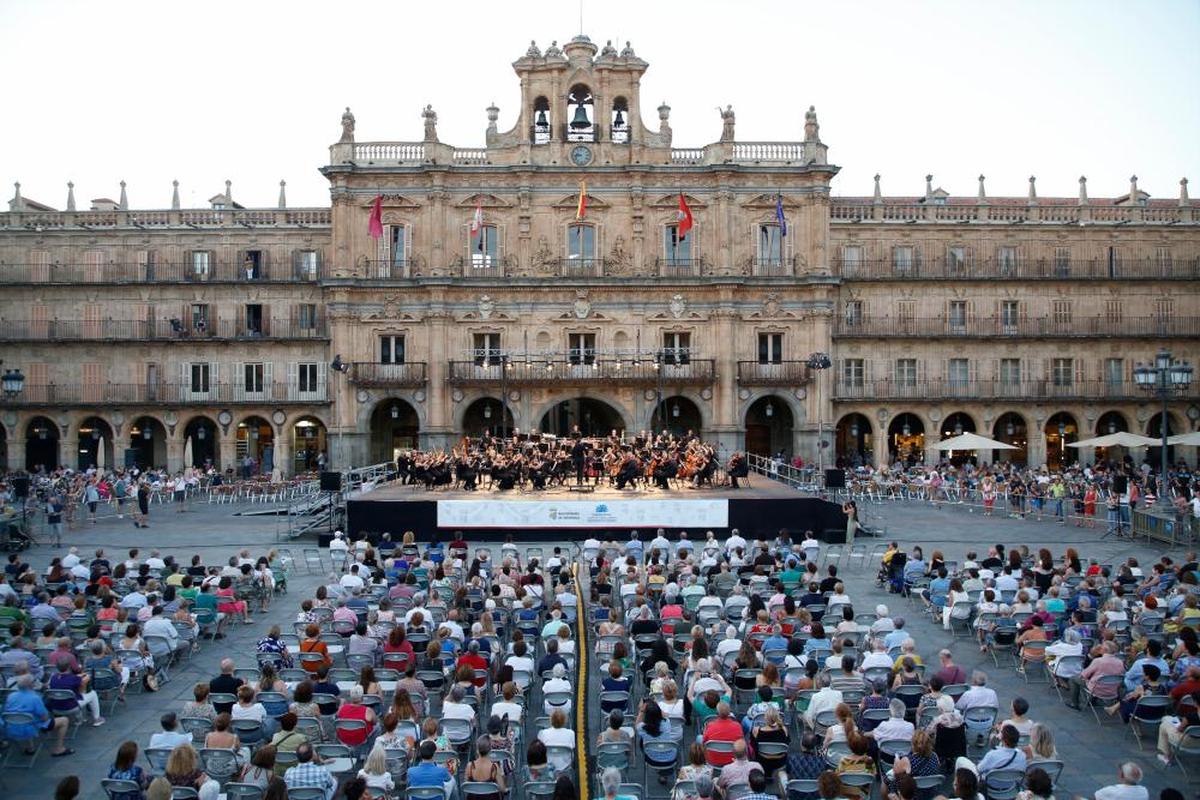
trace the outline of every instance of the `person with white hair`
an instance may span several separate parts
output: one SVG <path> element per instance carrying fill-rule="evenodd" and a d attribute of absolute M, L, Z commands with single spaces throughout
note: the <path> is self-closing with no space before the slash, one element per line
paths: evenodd
<path fill-rule="evenodd" d="M 675 558 L 681 560 L 686 559 L 693 551 L 693 545 L 688 539 L 686 531 L 680 531 L 678 541 L 675 545 Z"/>
<path fill-rule="evenodd" d="M 615 767 L 606 767 L 601 774 L 600 779 L 604 800 L 617 800 L 622 778 L 620 770 Z"/>
<path fill-rule="evenodd" d="M 725 543 L 725 548 L 727 555 L 739 550 L 744 552 L 747 546 L 747 540 L 742 536 L 737 528 L 732 528 L 730 534 Z"/>
<path fill-rule="evenodd" d="M 452 687 L 442 706 L 443 710 L 442 717 L 448 719 L 459 719 L 474 722 L 476 718 L 476 711 L 473 706 L 465 702 L 466 692 L 463 686 L 457 685 Z"/>
<path fill-rule="evenodd" d="M 551 703 L 548 699 L 544 700 L 544 714 L 549 715 L 556 709 L 561 709 L 569 715 L 572 709 L 572 700 L 570 696 L 572 691 L 571 683 L 566 677 L 566 666 L 562 663 L 556 663 L 551 670 L 551 678 L 545 681 L 542 687 L 543 695 L 565 692 L 568 696 L 564 703 Z"/>
<path fill-rule="evenodd" d="M 1142 769 L 1135 763 L 1126 761 L 1120 765 L 1118 771 L 1118 783 L 1103 787 L 1094 793 L 1095 800 L 1148 800 L 1149 794 L 1147 788 L 1141 784 L 1143 777 Z"/>
<path fill-rule="evenodd" d="M 671 551 L 671 546 L 669 541 L 665 535 L 665 531 L 662 527 L 656 530 L 655 538 L 651 541 L 650 546 L 651 551 L 657 550 L 664 562 L 670 557 Z"/>
<path fill-rule="evenodd" d="M 1071 679 L 1082 672 L 1083 665 L 1081 661 L 1063 661 L 1063 656 L 1081 656 L 1083 652 L 1082 641 L 1079 632 L 1073 628 L 1067 628 L 1064 632 L 1061 640 L 1045 647 L 1046 660 L 1050 665 L 1052 674 L 1064 685 Z"/>
<path fill-rule="evenodd" d="M 725 629 L 723 639 L 716 645 L 715 657 L 719 663 L 724 663 L 725 659 L 729 653 L 737 653 L 740 649 L 742 643 L 735 625 L 730 624 Z"/>

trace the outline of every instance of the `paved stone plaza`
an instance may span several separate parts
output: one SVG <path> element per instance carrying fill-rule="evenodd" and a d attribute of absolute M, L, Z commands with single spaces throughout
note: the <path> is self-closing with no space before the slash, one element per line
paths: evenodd
<path fill-rule="evenodd" d="M 253 626 L 232 625 L 224 642 L 205 642 L 202 651 L 172 670 L 172 678 L 158 694 L 130 693 L 128 701 L 99 730 L 84 726 L 72 743 L 76 756 L 53 760 L 45 747 L 34 770 L 8 769 L 0 773 L 4 796 L 16 798 L 46 798 L 59 778 L 75 772 L 83 779 L 85 800 L 104 798 L 98 782 L 106 773 L 119 742 L 131 739 L 143 747 L 156 730 L 162 711 L 181 709 L 195 682 L 215 676 L 220 658 L 232 653 L 240 666 L 254 666 L 253 644 L 272 622 L 287 623 L 293 619 L 296 604 L 320 583 L 320 574 L 304 574 L 301 542 L 289 545 L 301 565 L 290 581 L 290 594 L 278 597 L 266 615 L 259 616 Z M 1057 797 L 1089 796 L 1099 787 L 1113 782 L 1118 762 L 1132 758 L 1143 767 L 1152 798 L 1166 786 L 1189 786 L 1177 766 L 1165 772 L 1154 757 L 1154 743 L 1148 739 L 1140 752 L 1127 728 L 1107 718 L 1099 729 L 1092 715 L 1075 712 L 1060 704 L 1053 689 L 1044 684 L 1026 685 L 1011 669 L 994 670 L 990 657 L 979 652 L 972 642 L 961 639 L 951 646 L 963 668 L 984 667 L 1004 706 L 1019 692 L 1031 702 L 1031 718 L 1050 723 L 1066 768 Z M 1085 559 L 1094 556 L 1107 562 L 1133 554 L 1144 560 L 1155 560 L 1164 550 L 1112 539 L 1099 541 L 1103 531 L 1059 526 L 1053 523 L 987 518 L 953 507 L 935 509 L 911 503 L 868 507 L 870 523 L 887 526 L 888 535 L 907 545 L 918 543 L 943 550 L 947 558 L 960 560 L 967 548 L 985 549 L 990 542 L 1050 547 L 1058 556 L 1066 545 L 1075 546 Z M 183 515 L 156 509 L 150 530 L 135 529 L 129 521 L 110 517 L 70 533 L 63 544 L 77 545 L 85 552 L 103 546 L 113 559 L 133 545 L 142 549 L 144 558 L 155 547 L 184 560 L 199 552 L 207 562 L 221 560 L 244 546 L 256 555 L 276 545 L 277 520 L 272 517 L 234 517 L 239 507 L 199 505 Z M 883 601 L 905 617 L 927 662 L 939 648 L 952 642 L 949 636 L 899 597 L 886 595 L 873 586 L 874 564 L 862 569 L 857 563 L 843 570 L 849 594 L 864 611 Z M 41 569 L 59 550 L 39 544 L 26 557 Z M 597 713 L 592 709 L 589 726 L 595 729 Z M 1190 771 L 1200 778 L 1200 762 Z"/>

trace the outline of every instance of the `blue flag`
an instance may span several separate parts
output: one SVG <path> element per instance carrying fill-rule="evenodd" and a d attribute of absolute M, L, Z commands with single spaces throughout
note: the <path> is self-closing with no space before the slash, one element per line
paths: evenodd
<path fill-rule="evenodd" d="M 786 237 L 787 233 L 787 225 L 782 202 L 782 196 L 780 193 L 777 197 L 777 202 L 775 210 L 775 216 L 780 228 L 780 232 L 781 236 Z"/>

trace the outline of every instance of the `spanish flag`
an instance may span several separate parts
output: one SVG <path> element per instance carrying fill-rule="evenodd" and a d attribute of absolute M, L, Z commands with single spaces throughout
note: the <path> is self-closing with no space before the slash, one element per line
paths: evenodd
<path fill-rule="evenodd" d="M 587 197 L 586 182 L 581 180 L 579 197 L 575 220 L 580 221 L 584 219 L 586 215 L 587 201 Z"/>

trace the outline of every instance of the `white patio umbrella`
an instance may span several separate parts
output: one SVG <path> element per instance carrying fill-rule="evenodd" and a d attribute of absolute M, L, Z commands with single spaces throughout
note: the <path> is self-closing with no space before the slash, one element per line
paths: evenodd
<path fill-rule="evenodd" d="M 105 457 L 105 439 L 101 436 L 96 442 L 97 451 L 96 454 L 96 467 L 98 472 L 102 472 L 106 468 Z"/>
<path fill-rule="evenodd" d="M 192 436 L 188 436 L 185 441 L 183 460 L 185 467 L 191 467 L 193 464 L 193 451 Z"/>
<path fill-rule="evenodd" d="M 1015 446 L 973 433 L 968 432 L 940 441 L 935 445 L 935 449 L 942 451 L 977 450 L 1004 449 L 1019 449 Z"/>
<path fill-rule="evenodd" d="M 1156 439 L 1129 432 L 1121 431 L 1067 444 L 1071 447 L 1078 448 L 1112 447 L 1117 446 L 1129 448 L 1151 446 L 1157 443 Z"/>
<path fill-rule="evenodd" d="M 1169 445 L 1200 446 L 1200 430 L 1192 432 L 1169 437 L 1167 441 Z M 1160 440 L 1156 439 L 1152 441 L 1155 444 L 1161 444 Z"/>

